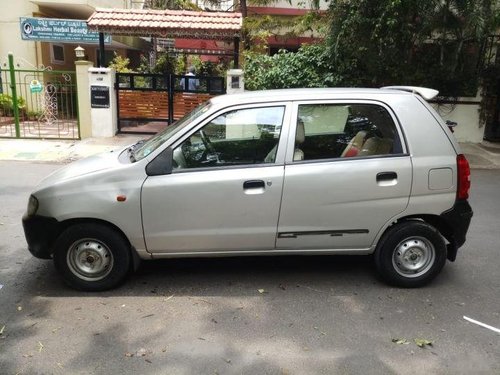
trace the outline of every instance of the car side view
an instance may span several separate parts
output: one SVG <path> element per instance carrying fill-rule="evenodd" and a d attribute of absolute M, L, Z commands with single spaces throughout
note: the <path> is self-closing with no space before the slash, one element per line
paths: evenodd
<path fill-rule="evenodd" d="M 147 141 L 77 161 L 57 171 L 42 181 L 30 197 L 23 224 L 30 252 L 37 258 L 51 259 L 67 284 L 79 290 L 100 291 L 116 287 L 136 268 L 140 260 L 163 258 L 262 255 L 306 255 L 329 254 L 372 255 L 379 274 L 389 284 L 404 287 L 422 287 L 440 273 L 447 259 L 454 262 L 459 247 L 464 244 L 472 213 L 468 200 L 470 181 L 469 165 L 447 125 L 427 102 L 439 92 L 426 88 L 399 86 L 380 89 L 295 89 L 252 92 L 215 97 Z"/>

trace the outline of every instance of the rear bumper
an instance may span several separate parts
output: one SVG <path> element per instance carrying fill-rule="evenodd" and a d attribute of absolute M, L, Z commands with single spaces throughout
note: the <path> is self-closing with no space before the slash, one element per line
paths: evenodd
<path fill-rule="evenodd" d="M 25 214 L 22 219 L 23 227 L 26 240 L 28 244 L 28 248 L 32 255 L 38 258 L 45 259 L 50 259 L 52 252 L 52 246 L 59 233 L 59 223 L 56 219 L 52 218 L 34 215 L 35 216 L 28 216 Z"/>
<path fill-rule="evenodd" d="M 446 238 L 450 243 L 448 246 L 448 259 L 452 261 L 456 259 L 457 250 L 466 242 L 466 236 L 473 214 L 472 208 L 471 207 L 467 200 L 457 200 L 453 208 L 441 214 L 441 218 L 446 222 L 450 231 L 447 233 Z"/>

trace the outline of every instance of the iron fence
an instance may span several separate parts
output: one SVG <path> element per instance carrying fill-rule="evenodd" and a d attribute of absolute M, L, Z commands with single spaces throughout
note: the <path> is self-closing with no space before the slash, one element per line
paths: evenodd
<path fill-rule="evenodd" d="M 78 105 L 77 98 L 76 75 L 74 71 L 65 71 L 53 70 L 49 67 L 41 69 L 15 69 L 13 61 L 13 56 L 9 54 L 9 63 L 1 67 L 0 76 L 0 137 L 9 138 L 44 138 L 67 139 L 80 139 L 80 133 L 77 109 Z"/>

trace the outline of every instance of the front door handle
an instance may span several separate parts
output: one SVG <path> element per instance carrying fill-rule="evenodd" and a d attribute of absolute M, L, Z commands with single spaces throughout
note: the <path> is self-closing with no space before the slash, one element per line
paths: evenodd
<path fill-rule="evenodd" d="M 264 188 L 265 186 L 265 184 L 263 180 L 250 180 L 244 182 L 243 187 L 245 189 L 249 189 Z"/>
<path fill-rule="evenodd" d="M 397 184 L 397 173 L 395 172 L 389 171 L 391 172 L 381 172 L 377 174 L 376 179 L 378 185 L 381 186 L 393 186 Z"/>
<path fill-rule="evenodd" d="M 265 184 L 263 180 L 248 180 L 243 183 L 243 190 L 245 194 L 250 195 L 263 194 L 265 191 Z"/>

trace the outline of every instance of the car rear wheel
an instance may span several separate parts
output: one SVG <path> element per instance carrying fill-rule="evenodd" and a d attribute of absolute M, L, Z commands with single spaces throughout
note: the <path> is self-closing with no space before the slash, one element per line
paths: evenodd
<path fill-rule="evenodd" d="M 435 228 L 424 222 L 416 221 L 408 221 L 399 223 L 388 229 L 382 238 L 375 253 L 375 263 L 377 270 L 382 278 L 390 284 L 402 287 L 417 287 L 422 286 L 434 279 L 444 266 L 446 259 L 446 246 L 443 238 Z"/>
<path fill-rule="evenodd" d="M 54 264 L 66 283 L 73 288 L 86 291 L 102 291 L 115 287 L 124 281 L 130 269 L 131 261 L 130 246 L 127 240 L 117 231 L 105 225 L 94 223 L 83 223 L 74 225 L 66 229 L 60 236 L 56 242 L 54 256 Z"/>

